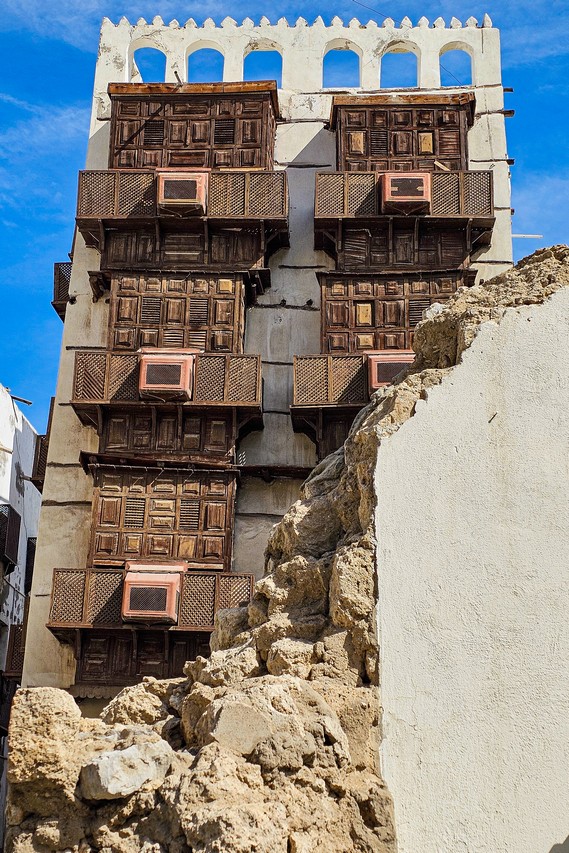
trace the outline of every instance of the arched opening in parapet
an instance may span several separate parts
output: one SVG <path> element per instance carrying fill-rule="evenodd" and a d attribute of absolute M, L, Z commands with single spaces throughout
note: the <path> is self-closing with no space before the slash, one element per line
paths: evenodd
<path fill-rule="evenodd" d="M 210 47 L 198 47 L 188 55 L 188 82 L 192 83 L 215 82 L 221 82 L 223 79 L 224 56 L 218 49 Z"/>
<path fill-rule="evenodd" d="M 166 56 L 162 51 L 156 48 L 148 47 L 142 47 L 135 50 L 133 56 L 133 69 L 132 80 L 145 83 L 164 82 L 166 74 Z"/>
<path fill-rule="evenodd" d="M 282 56 L 277 50 L 269 49 L 254 49 L 245 56 L 243 78 L 244 81 L 266 80 L 276 80 L 278 88 L 282 88 Z"/>
<path fill-rule="evenodd" d="M 473 77 L 472 58 L 465 48 L 449 45 L 441 50 L 440 59 L 440 64 L 441 86 L 471 86 L 473 83 Z"/>
<path fill-rule="evenodd" d="M 323 88 L 352 88 L 360 86 L 360 56 L 349 42 L 343 44 L 336 41 L 327 47 L 323 61 Z"/>
<path fill-rule="evenodd" d="M 388 51 L 382 55 L 380 69 L 380 88 L 413 88 L 418 86 L 418 57 L 415 52 L 411 50 L 408 44 L 390 46 Z"/>

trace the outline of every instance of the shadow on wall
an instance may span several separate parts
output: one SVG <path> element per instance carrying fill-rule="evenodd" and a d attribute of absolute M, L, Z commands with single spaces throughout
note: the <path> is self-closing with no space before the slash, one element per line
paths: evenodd
<path fill-rule="evenodd" d="M 555 844 L 550 850 L 549 853 L 569 853 L 569 835 L 565 840 L 565 841 L 559 844 Z"/>

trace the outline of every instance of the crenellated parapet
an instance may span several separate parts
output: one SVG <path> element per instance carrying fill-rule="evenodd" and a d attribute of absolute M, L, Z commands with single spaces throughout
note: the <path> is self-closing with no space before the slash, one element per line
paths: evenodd
<path fill-rule="evenodd" d="M 381 84 L 381 59 L 384 54 L 400 50 L 412 52 L 418 57 L 418 86 L 422 89 L 440 88 L 440 59 L 448 50 L 461 49 L 470 55 L 472 62 L 472 83 L 475 88 L 501 85 L 499 50 L 499 34 L 486 14 L 480 22 L 472 16 L 463 23 L 453 16 L 448 24 L 439 16 L 433 23 L 423 16 L 415 25 L 406 17 L 397 23 L 388 17 L 380 24 L 372 20 L 364 24 L 355 18 L 346 23 L 336 16 L 328 26 L 319 16 L 311 26 L 301 17 L 292 25 L 284 18 L 273 24 L 264 16 L 257 25 L 248 17 L 239 24 L 228 16 L 218 25 L 209 17 L 200 27 L 192 17 L 184 25 L 175 20 L 165 23 L 160 16 L 149 22 L 142 18 L 133 24 L 123 17 L 116 25 L 105 17 L 102 25 L 100 51 L 95 84 L 98 118 L 103 118 L 108 108 L 106 89 L 109 82 L 141 82 L 134 56 L 136 49 L 147 47 L 161 51 L 166 57 L 166 82 L 187 82 L 188 56 L 198 50 L 212 47 L 224 56 L 223 82 L 242 81 L 244 58 L 255 50 L 274 50 L 282 55 L 282 89 L 291 92 L 316 92 L 322 89 L 324 56 L 332 49 L 354 50 L 360 61 L 360 89 L 377 90 Z"/>

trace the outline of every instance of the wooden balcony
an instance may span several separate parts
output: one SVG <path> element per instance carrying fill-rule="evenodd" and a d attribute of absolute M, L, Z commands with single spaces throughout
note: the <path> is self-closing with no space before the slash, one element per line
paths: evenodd
<path fill-rule="evenodd" d="M 99 425 L 98 407 L 117 403 L 124 409 L 138 407 L 142 403 L 139 393 L 139 360 L 137 354 L 119 355 L 100 350 L 85 350 L 76 352 L 72 405 L 82 422 L 87 425 Z M 182 405 L 185 410 L 214 407 L 218 409 L 236 408 L 243 412 L 260 413 L 262 395 L 260 355 L 217 355 L 203 354 L 196 356 L 192 399 L 183 403 L 173 401 L 169 404 L 160 404 L 162 408 L 170 406 L 174 410 Z M 148 411 L 148 400 L 144 405 Z"/>
<path fill-rule="evenodd" d="M 380 217 L 393 218 L 398 214 L 383 214 L 381 206 L 381 172 L 336 172 L 336 173 L 316 173 L 315 212 L 316 228 L 328 227 L 337 220 L 362 220 Z M 431 173 L 432 186 L 430 212 L 417 214 L 422 219 L 461 219 L 469 221 L 476 227 L 492 228 L 494 223 L 493 176 L 491 171 L 442 171 Z"/>
<path fill-rule="evenodd" d="M 295 356 L 294 361 L 294 385 L 291 417 L 294 431 L 308 435 L 316 444 L 317 456 L 320 460 L 341 446 L 347 436 L 351 424 L 358 411 L 369 402 L 367 368 L 364 355 L 325 355 Z"/>
<path fill-rule="evenodd" d="M 52 306 L 62 321 L 65 319 L 66 307 L 69 300 L 69 289 L 71 274 L 72 262 L 59 262 L 54 264 L 54 282 Z"/>
<path fill-rule="evenodd" d="M 168 212 L 158 207 L 156 172 L 151 170 L 116 169 L 101 171 L 81 171 L 79 177 L 77 212 L 77 225 L 89 246 L 101 249 L 104 242 L 105 228 L 148 224 L 155 226 L 160 222 L 174 224 L 179 231 L 181 225 L 195 229 L 233 224 L 250 225 L 255 222 L 259 228 L 266 229 L 268 237 L 276 233 L 288 241 L 288 193 L 286 172 L 282 171 L 222 171 L 209 173 L 206 216 L 181 215 L 180 211 Z"/>
<path fill-rule="evenodd" d="M 365 360 L 363 355 L 314 355 L 312 356 L 294 356 L 294 375 L 293 410 L 327 407 L 359 409 L 369 401 Z"/>
<path fill-rule="evenodd" d="M 35 485 L 38 491 L 42 492 L 44 483 L 47 464 L 47 459 L 49 443 L 49 434 L 37 435 L 33 465 L 31 478 L 31 482 Z"/>
<path fill-rule="evenodd" d="M 69 632 L 78 629 L 125 629 L 130 632 L 135 623 L 123 623 L 121 613 L 124 578 L 124 570 L 118 569 L 95 568 L 91 569 L 54 569 L 49 620 L 47 626 L 56 636 L 65 641 L 70 639 Z M 141 623 L 140 627 L 176 632 L 213 631 L 215 614 L 219 609 L 237 607 L 248 604 L 252 596 L 255 576 L 247 573 L 232 573 L 217 571 L 192 571 L 182 573 L 177 619 L 176 625 Z"/>

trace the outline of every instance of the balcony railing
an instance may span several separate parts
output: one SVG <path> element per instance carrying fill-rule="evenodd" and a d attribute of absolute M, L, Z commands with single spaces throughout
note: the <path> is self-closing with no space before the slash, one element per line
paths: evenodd
<path fill-rule="evenodd" d="M 381 188 L 382 172 L 337 172 L 335 173 L 316 173 L 315 219 L 331 219 L 347 217 L 374 217 L 382 215 L 381 202 Z M 431 194 L 430 217 L 449 217 L 490 218 L 494 216 L 493 199 L 493 177 L 491 171 L 445 172 L 431 172 Z"/>
<path fill-rule="evenodd" d="M 104 171 L 82 171 L 79 175 L 77 214 L 79 227 L 88 227 L 95 220 L 117 220 L 150 219 L 158 216 L 156 173 L 148 170 L 108 170 Z M 209 173 L 206 217 L 221 219 L 286 219 L 288 212 L 288 195 L 286 173 L 282 171 L 226 171 Z"/>
<path fill-rule="evenodd" d="M 297 407 L 348 406 L 362 406 L 368 402 L 367 373 L 363 355 L 315 355 L 313 356 L 295 356 L 294 361 L 294 382 L 293 405 Z"/>
<path fill-rule="evenodd" d="M 53 298 L 52 305 L 59 317 L 63 320 L 65 319 L 66 307 L 69 300 L 69 289 L 71 276 L 72 262 L 59 262 L 54 264 L 54 279 Z"/>
<path fill-rule="evenodd" d="M 54 569 L 50 613 L 48 625 L 49 629 L 120 627 L 124 625 L 121 614 L 124 578 L 124 570 L 104 569 Z M 245 605 L 251 600 L 254 583 L 254 575 L 245 573 L 228 573 L 209 571 L 189 571 L 182 574 L 177 623 L 171 628 L 187 631 L 211 631 L 214 626 L 214 617 L 217 610 Z"/>
<path fill-rule="evenodd" d="M 261 356 L 251 355 L 214 355 L 204 354 L 196 356 L 192 399 L 183 405 L 196 407 L 213 406 L 220 407 L 224 406 L 258 408 L 261 404 Z M 87 350 L 76 352 L 72 403 L 78 412 L 88 406 L 119 402 L 124 404 L 140 402 L 139 389 L 139 360 L 137 355 L 117 355 L 102 351 Z"/>

